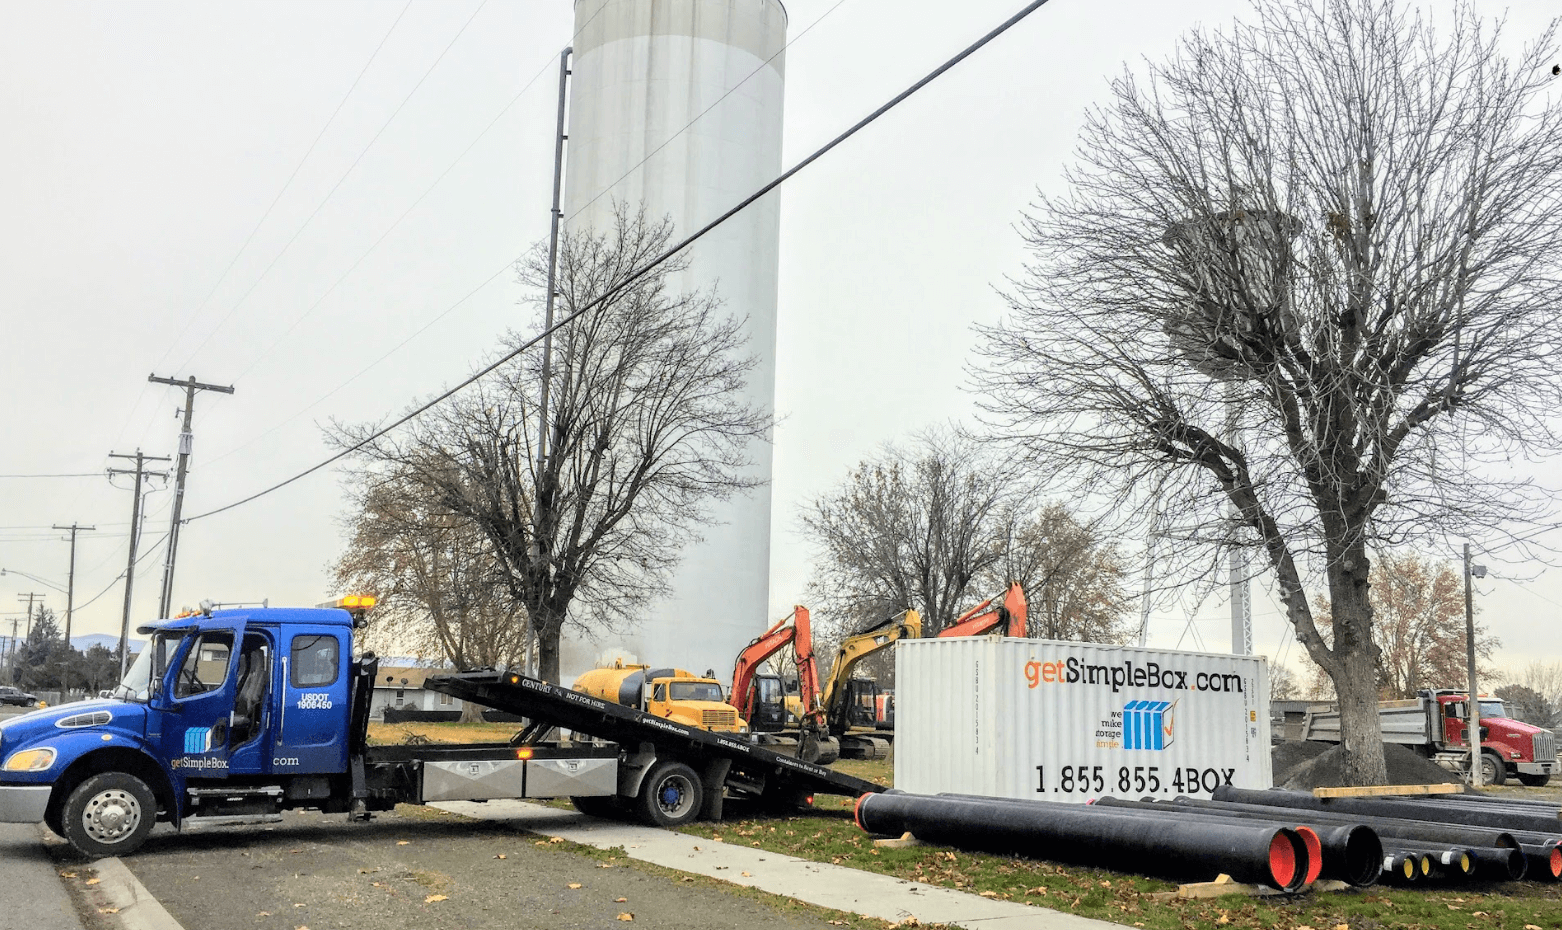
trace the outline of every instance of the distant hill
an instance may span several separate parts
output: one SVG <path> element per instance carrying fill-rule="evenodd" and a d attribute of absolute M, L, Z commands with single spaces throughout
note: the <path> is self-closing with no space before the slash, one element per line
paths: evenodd
<path fill-rule="evenodd" d="M 100 645 L 111 651 L 117 648 L 119 636 L 109 634 L 88 634 L 86 635 L 72 637 L 71 644 L 75 649 L 84 652 L 96 645 Z M 132 654 L 138 653 L 145 641 L 132 637 L 129 641 L 129 649 Z"/>

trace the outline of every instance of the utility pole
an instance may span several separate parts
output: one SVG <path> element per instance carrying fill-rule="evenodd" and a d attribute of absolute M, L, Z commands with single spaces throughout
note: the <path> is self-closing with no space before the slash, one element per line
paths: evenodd
<path fill-rule="evenodd" d="M 557 247 L 562 214 L 560 204 L 563 164 L 563 149 L 566 138 L 565 129 L 568 78 L 571 72 L 568 66 L 573 47 L 565 47 L 560 56 L 559 90 L 555 154 L 555 165 L 552 194 L 551 222 L 542 362 L 537 465 L 540 476 L 546 460 L 552 334 L 556 284 Z"/>
<path fill-rule="evenodd" d="M 1469 544 L 1463 546 L 1463 562 L 1466 630 L 1467 636 L 1468 709 L 1467 716 L 1467 738 L 1471 748 L 1470 777 L 1472 787 L 1481 788 L 1483 781 L 1483 759 L 1482 755 L 1476 665 L 1476 646 L 1473 611 L 1472 577 L 1485 577 L 1485 566 L 1472 565 Z"/>
<path fill-rule="evenodd" d="M 53 524 L 53 529 L 70 531 L 70 550 L 64 635 L 66 647 L 70 650 L 72 623 L 74 579 L 74 571 L 77 535 L 79 531 L 95 531 L 95 526 L 80 526 L 74 522 L 68 527 Z M 69 693 L 68 676 L 69 661 L 62 673 L 62 690 Z"/>
<path fill-rule="evenodd" d="M 139 449 L 134 455 L 122 454 L 110 454 L 110 458 L 135 459 L 135 469 L 109 469 L 108 473 L 111 477 L 117 474 L 134 474 L 135 478 L 124 601 L 120 643 L 121 665 L 120 674 L 122 679 L 128 663 L 128 638 L 134 575 L 141 524 L 142 481 L 145 474 L 145 463 L 151 461 L 169 462 L 170 458 L 146 456 Z M 166 478 L 166 472 L 157 473 Z"/>
<path fill-rule="evenodd" d="M 17 595 L 17 601 L 27 600 L 26 627 L 26 636 L 30 637 L 31 625 L 33 614 L 33 606 L 35 601 L 41 601 L 47 595 L 34 592 Z"/>
<path fill-rule="evenodd" d="M 165 565 L 160 598 L 158 616 L 164 618 L 169 617 L 175 564 L 181 522 L 182 505 L 193 438 L 192 429 L 193 406 L 196 390 L 206 390 L 229 394 L 234 394 L 234 387 L 199 383 L 193 375 L 183 381 L 172 378 L 163 378 L 153 374 L 149 376 L 149 382 L 185 387 L 186 392 L 182 428 L 179 438 L 178 459 L 171 527 L 165 557 Z"/>

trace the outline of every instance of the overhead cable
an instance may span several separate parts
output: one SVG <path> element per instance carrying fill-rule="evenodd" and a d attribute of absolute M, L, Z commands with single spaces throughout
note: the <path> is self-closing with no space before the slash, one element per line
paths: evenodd
<path fill-rule="evenodd" d="M 1020 11 L 847 129 L 713 220 L 628 275 L 616 286 L 573 312 L 561 317 L 555 324 L 447 390 L 348 447 L 316 464 L 255 494 L 188 518 L 191 522 L 231 510 L 277 491 L 344 458 L 416 418 L 507 363 L 579 317 L 597 308 L 779 186 L 1021 21 L 1050 0 L 1033 0 Z"/>

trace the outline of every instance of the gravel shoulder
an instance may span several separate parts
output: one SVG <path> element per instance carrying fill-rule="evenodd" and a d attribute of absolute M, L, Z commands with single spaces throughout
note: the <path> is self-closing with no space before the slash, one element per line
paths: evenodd
<path fill-rule="evenodd" d="M 187 930 L 288 930 L 370 926 L 417 927 L 421 930 L 504 926 L 508 928 L 623 928 L 627 923 L 701 930 L 757 925 L 791 928 L 828 928 L 840 916 L 654 870 L 633 867 L 628 860 L 611 852 L 590 854 L 497 824 L 483 823 L 428 809 L 405 808 L 365 825 L 345 824 L 341 815 L 289 814 L 281 824 L 208 828 L 181 835 L 160 831 L 125 865 Z"/>

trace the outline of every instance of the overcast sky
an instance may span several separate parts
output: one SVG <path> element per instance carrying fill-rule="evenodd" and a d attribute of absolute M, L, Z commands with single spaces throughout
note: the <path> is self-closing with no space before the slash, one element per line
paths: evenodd
<path fill-rule="evenodd" d="M 89 473 L 91 477 L 0 478 L 0 567 L 42 578 L 0 577 L 0 625 L 29 590 L 63 613 L 68 546 L 50 524 L 95 524 L 78 546 L 76 632 L 118 633 L 128 538 L 130 483 L 102 478 L 110 452 L 172 455 L 182 391 L 146 383 L 148 373 L 236 385 L 235 395 L 199 394 L 187 517 L 258 491 L 325 458 L 330 421 L 373 422 L 465 375 L 506 329 L 531 319 L 508 264 L 547 232 L 558 52 L 569 43 L 573 17 L 569 0 L 397 0 L 320 3 L 125 3 L 0 1 L 0 267 L 0 476 Z M 972 416 L 964 375 L 975 325 L 1001 316 L 1000 285 L 1024 260 L 1013 225 L 1038 188 L 1057 192 L 1083 115 L 1124 65 L 1163 57 L 1187 28 L 1227 23 L 1247 6 L 1234 0 L 1057 0 L 783 188 L 771 605 L 776 617 L 804 593 L 810 553 L 797 531 L 798 504 L 838 483 L 854 462 L 926 425 Z M 1020 0 L 791 0 L 783 159 L 791 164 L 1018 9 Z M 343 546 L 343 503 L 336 476 L 326 470 L 245 507 L 189 524 L 182 533 L 175 604 L 209 599 L 310 605 L 333 595 L 326 570 Z M 1479 584 L 1478 597 L 1508 665 L 1561 657 L 1562 572 L 1517 565 Z M 1150 644 L 1225 651 L 1229 643 L 1225 606 L 1211 601 L 1194 613 L 1157 614 Z M 1555 1 L 1477 2 L 1486 12 L 1508 10 L 1513 44 L 1540 30 Z M 1286 624 L 1263 584 L 1255 594 L 1256 651 L 1275 654 Z M 160 548 L 138 566 L 134 622 L 155 614 L 162 564 Z M 172 494 L 154 482 L 143 552 L 165 536 Z M 1536 477 L 1556 486 L 1557 462 L 1534 464 Z"/>

